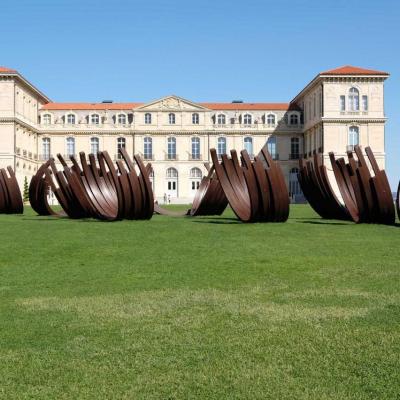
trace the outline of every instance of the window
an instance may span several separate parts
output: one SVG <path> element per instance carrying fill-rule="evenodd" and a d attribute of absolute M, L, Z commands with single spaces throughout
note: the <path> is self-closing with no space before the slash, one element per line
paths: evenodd
<path fill-rule="evenodd" d="M 66 144 L 67 156 L 70 156 L 75 155 L 75 139 L 72 137 L 68 137 L 66 140 Z"/>
<path fill-rule="evenodd" d="M 146 113 L 145 116 L 145 124 L 151 124 L 152 122 L 152 117 L 151 113 Z"/>
<path fill-rule="evenodd" d="M 191 159 L 195 160 L 199 160 L 201 158 L 200 155 L 200 138 L 196 137 L 193 137 L 191 140 Z"/>
<path fill-rule="evenodd" d="M 267 124 L 271 126 L 274 126 L 276 122 L 275 115 L 273 114 L 268 114 L 267 117 Z"/>
<path fill-rule="evenodd" d="M 67 114 L 67 116 L 66 120 L 67 124 L 75 124 L 76 122 L 76 118 L 74 114 Z"/>
<path fill-rule="evenodd" d="M 97 126 L 100 122 L 100 116 L 97 114 L 92 114 L 91 117 L 91 123 L 93 124 L 97 124 Z"/>
<path fill-rule="evenodd" d="M 224 154 L 226 154 L 226 138 L 224 137 L 220 137 L 219 139 L 218 137 L 217 148 L 217 154 L 219 158 Z"/>
<path fill-rule="evenodd" d="M 46 160 L 50 158 L 51 156 L 51 145 L 50 138 L 43 138 L 42 140 L 42 144 L 43 160 Z"/>
<path fill-rule="evenodd" d="M 150 137 L 145 137 L 144 140 L 144 158 L 148 160 L 152 160 L 153 159 L 152 142 L 152 138 Z"/>
<path fill-rule="evenodd" d="M 174 113 L 169 113 L 169 124 L 175 124 L 176 122 L 176 117 Z"/>
<path fill-rule="evenodd" d="M 99 151 L 99 138 L 95 137 L 93 137 L 90 139 L 90 143 L 91 153 L 93 154 L 97 154 Z"/>
<path fill-rule="evenodd" d="M 123 148 L 125 149 L 126 147 L 126 139 L 123 137 L 119 137 L 117 140 L 117 158 L 122 158 L 122 156 L 119 151 L 119 150 Z"/>
<path fill-rule="evenodd" d="M 363 111 L 368 111 L 368 96 L 364 95 L 362 97 L 362 103 Z"/>
<path fill-rule="evenodd" d="M 52 124 L 51 123 L 51 115 L 49 114 L 44 114 L 42 118 L 42 123 L 46 125 Z"/>
<path fill-rule="evenodd" d="M 250 156 L 251 158 L 253 155 L 253 142 L 252 137 L 245 137 L 244 140 L 244 148 Z"/>
<path fill-rule="evenodd" d="M 290 125 L 298 125 L 298 115 L 296 114 L 291 114 L 290 117 Z"/>
<path fill-rule="evenodd" d="M 340 111 L 343 111 L 341 112 L 345 111 L 346 107 L 346 105 L 345 96 L 343 95 L 341 96 L 340 97 Z"/>
<path fill-rule="evenodd" d="M 290 159 L 297 159 L 299 158 L 300 142 L 299 138 L 295 137 L 294 137 L 292 138 L 291 139 L 291 148 Z"/>
<path fill-rule="evenodd" d="M 359 92 L 357 88 L 352 87 L 349 92 L 348 101 L 349 110 L 352 111 L 359 111 Z"/>
<path fill-rule="evenodd" d="M 353 150 L 355 146 L 359 144 L 359 128 L 355 126 L 351 126 L 349 129 L 349 134 L 348 143 L 350 148 L 347 150 Z"/>
<path fill-rule="evenodd" d="M 300 185 L 298 181 L 298 175 L 299 171 L 298 168 L 292 168 L 289 173 L 289 195 L 290 197 L 294 197 L 300 195 L 301 193 Z"/>
<path fill-rule="evenodd" d="M 176 138 L 174 137 L 169 137 L 167 141 L 167 151 L 168 149 L 167 158 L 170 159 L 176 159 Z"/>
<path fill-rule="evenodd" d="M 118 114 L 117 117 L 117 123 L 120 125 L 126 125 L 127 121 L 126 115 L 124 114 Z"/>
<path fill-rule="evenodd" d="M 274 136 L 270 136 L 267 141 L 267 148 L 273 159 L 278 159 L 278 155 L 276 149 L 276 137 Z"/>
<path fill-rule="evenodd" d="M 251 125 L 252 123 L 252 116 L 249 114 L 245 114 L 243 117 L 243 124 L 246 125 Z"/>
<path fill-rule="evenodd" d="M 199 114 L 197 113 L 193 113 L 192 116 L 192 124 L 199 124 Z"/>
<path fill-rule="evenodd" d="M 225 125 L 226 123 L 226 118 L 224 114 L 218 114 L 217 117 L 217 124 L 221 125 Z"/>
<path fill-rule="evenodd" d="M 178 176 L 178 172 L 175 168 L 171 167 L 167 169 L 166 173 L 166 177 L 169 178 L 177 178 Z"/>
<path fill-rule="evenodd" d="M 191 187 L 192 191 L 194 191 L 198 189 L 199 188 L 202 177 L 202 173 L 200 169 L 196 167 L 195 167 L 190 170 L 190 171 Z"/>

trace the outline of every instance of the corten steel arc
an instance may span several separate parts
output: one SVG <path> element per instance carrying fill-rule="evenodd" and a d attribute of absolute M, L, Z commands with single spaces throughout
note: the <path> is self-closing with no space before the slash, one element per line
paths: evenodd
<path fill-rule="evenodd" d="M 0 213 L 11 214 L 19 214 L 23 213 L 23 202 L 21 194 L 16 177 L 12 168 L 8 165 L 7 169 L 1 168 L 0 171 Z"/>
<path fill-rule="evenodd" d="M 287 220 L 289 212 L 289 198 L 288 193 L 282 172 L 279 164 L 273 161 L 265 146 L 252 163 L 246 150 L 241 151 L 241 164 L 240 166 L 236 151 L 231 150 L 231 159 L 224 153 L 220 164 L 215 148 L 210 150 L 216 174 L 226 197 L 230 205 L 234 212 L 241 221 L 246 222 L 268 221 L 273 222 L 283 222 Z"/>
<path fill-rule="evenodd" d="M 50 187 L 68 217 L 75 218 L 84 218 L 91 217 L 103 220 L 112 221 L 122 219 L 150 219 L 153 213 L 153 195 L 149 178 L 149 173 L 139 156 L 134 156 L 136 167 L 124 149 L 120 149 L 121 160 L 117 161 L 116 168 L 107 152 L 99 152 L 97 158 L 90 153 L 88 162 L 84 153 L 80 153 L 80 165 L 75 158 L 71 157 L 72 164 L 70 168 L 60 154 L 58 158 L 63 168 L 62 172 L 57 170 L 54 159 L 51 159 L 40 167 L 36 175 L 32 180 L 30 188 L 30 199 L 32 206 L 39 215 L 57 215 L 47 203 L 47 194 Z M 137 166 L 139 173 L 135 172 Z"/>
<path fill-rule="evenodd" d="M 328 219 L 351 220 L 351 217 L 347 210 L 340 202 L 334 192 L 330 184 L 326 168 L 326 166 L 322 164 L 322 156 L 318 154 L 314 154 L 312 161 L 305 162 L 301 157 L 299 161 L 299 170 L 298 179 L 303 193 L 312 208 L 323 218 Z"/>
<path fill-rule="evenodd" d="M 352 151 L 347 152 L 348 163 L 342 158 L 336 159 L 333 152 L 329 152 L 330 159 L 336 182 L 343 200 L 344 205 L 339 201 L 331 187 L 325 167 L 322 163 L 320 155 L 314 155 L 313 162 L 309 161 L 305 163 L 300 159 L 299 183 L 306 198 L 315 211 L 323 218 L 350 220 L 357 223 L 378 223 L 392 225 L 395 220 L 395 212 L 389 184 L 386 173 L 379 168 L 372 151 L 368 146 L 365 150 L 374 175 L 372 176 L 366 160 L 359 145 L 354 147 L 355 155 Z"/>

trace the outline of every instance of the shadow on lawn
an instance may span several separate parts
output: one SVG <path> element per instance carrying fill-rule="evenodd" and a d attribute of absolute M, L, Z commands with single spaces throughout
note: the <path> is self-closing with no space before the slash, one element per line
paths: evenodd
<path fill-rule="evenodd" d="M 318 221 L 310 221 L 312 220 L 297 221 L 300 223 L 310 224 L 323 225 L 355 225 L 349 221 L 350 222 L 339 222 L 341 221 L 336 222 L 332 221 L 332 222 L 325 220 L 320 219 L 322 220 Z"/>

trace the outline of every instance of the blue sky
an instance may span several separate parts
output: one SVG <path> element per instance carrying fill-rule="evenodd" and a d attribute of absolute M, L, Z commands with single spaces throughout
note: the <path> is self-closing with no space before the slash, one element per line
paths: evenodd
<path fill-rule="evenodd" d="M 173 93 L 195 101 L 230 101 L 237 98 L 246 101 L 284 102 L 291 100 L 298 91 L 320 71 L 348 64 L 387 71 L 392 74 L 385 84 L 386 91 L 385 108 L 388 121 L 386 129 L 387 170 L 393 189 L 400 176 L 400 115 L 399 111 L 400 77 L 400 6 L 398 1 L 386 0 L 284 1 L 254 0 L 240 1 L 210 0 L 194 1 L 155 0 L 149 1 L 53 0 L 15 1 L 2 2 L 0 32 L 0 64 L 17 69 L 54 101 L 100 101 L 107 98 L 116 101 L 148 101 Z"/>

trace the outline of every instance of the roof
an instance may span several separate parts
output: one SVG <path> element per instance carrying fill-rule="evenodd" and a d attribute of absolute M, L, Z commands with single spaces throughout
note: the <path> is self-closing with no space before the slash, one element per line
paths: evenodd
<path fill-rule="evenodd" d="M 0 66 L 0 73 L 17 73 L 17 71 L 13 69 L 8 68 L 3 66 Z"/>
<path fill-rule="evenodd" d="M 42 110 L 115 110 L 131 110 L 146 104 L 144 103 L 55 103 L 48 103 L 42 106 Z M 197 103 L 202 106 L 214 110 L 281 110 L 298 109 L 288 103 Z"/>
<path fill-rule="evenodd" d="M 138 107 L 144 104 L 142 103 L 55 103 L 51 102 L 53 103 L 48 103 L 42 106 L 42 109 L 49 110 L 106 110 L 104 109 L 111 110 L 129 110 Z"/>
<path fill-rule="evenodd" d="M 344 66 L 333 69 L 323 72 L 322 72 L 318 75 L 384 75 L 388 77 L 389 73 L 381 71 L 376 70 L 368 69 L 347 65 L 345 66 Z"/>

